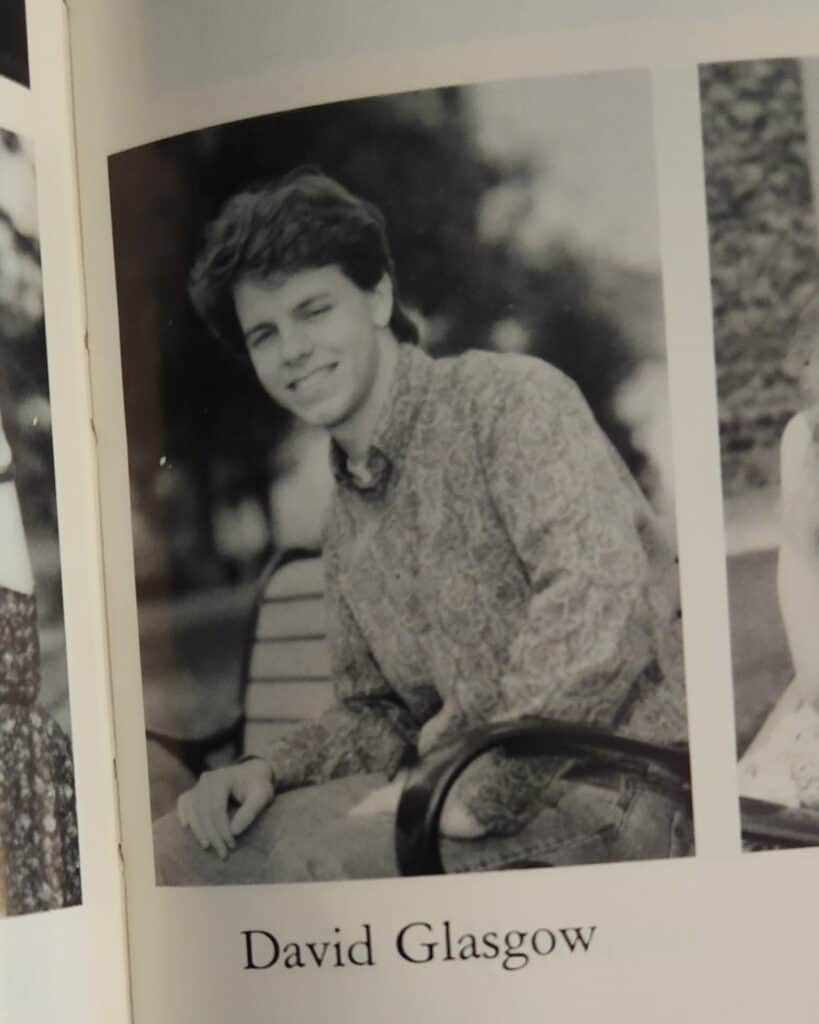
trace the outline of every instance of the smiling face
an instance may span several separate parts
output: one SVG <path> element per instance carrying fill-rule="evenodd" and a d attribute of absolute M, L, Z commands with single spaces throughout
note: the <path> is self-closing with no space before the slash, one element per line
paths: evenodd
<path fill-rule="evenodd" d="M 367 420 L 385 345 L 394 342 L 387 327 L 392 309 L 392 287 L 387 274 L 372 291 L 363 291 L 335 265 L 299 271 L 279 282 L 243 277 L 234 288 L 234 304 L 250 358 L 260 382 L 271 398 L 309 425 L 324 427 L 342 442 L 359 421 Z"/>

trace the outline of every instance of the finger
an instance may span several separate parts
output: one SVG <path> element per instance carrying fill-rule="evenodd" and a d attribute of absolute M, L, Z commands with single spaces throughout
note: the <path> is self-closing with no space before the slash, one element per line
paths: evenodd
<path fill-rule="evenodd" d="M 230 823 L 230 828 L 233 836 L 239 836 L 250 826 L 273 797 L 273 788 L 269 785 L 252 788 L 234 815 Z"/>
<path fill-rule="evenodd" d="M 202 820 L 200 804 L 201 794 L 197 788 L 190 793 L 190 800 L 187 807 L 189 826 L 194 834 L 202 849 L 208 849 L 210 845 L 206 827 Z"/>
<path fill-rule="evenodd" d="M 214 790 L 211 796 L 211 820 L 220 839 L 225 845 L 228 851 L 234 849 L 236 844 L 230 826 L 230 817 L 228 812 L 230 801 L 230 787 L 224 786 L 218 790 Z"/>
<path fill-rule="evenodd" d="M 213 816 L 213 808 L 209 798 L 201 804 L 200 811 L 200 820 L 204 828 L 207 841 L 209 846 L 212 847 L 221 860 L 227 856 L 227 847 L 220 835 Z"/>
<path fill-rule="evenodd" d="M 214 851 L 220 860 L 224 860 L 227 855 L 227 845 L 219 833 L 219 828 L 213 816 L 213 807 L 209 804 L 205 804 L 202 810 L 202 822 L 207 830 L 208 844 L 213 847 Z"/>
<path fill-rule="evenodd" d="M 357 803 L 349 812 L 349 816 L 354 817 L 362 817 L 371 815 L 376 813 L 383 808 L 384 802 L 384 793 L 387 787 L 381 787 Z"/>
<path fill-rule="evenodd" d="M 401 786 L 394 783 L 379 788 L 375 790 L 351 809 L 350 816 L 367 816 L 382 813 L 392 813 L 396 811 L 401 792 Z"/>
<path fill-rule="evenodd" d="M 212 847 L 219 857 L 223 860 L 227 855 L 227 846 L 219 830 L 218 819 L 219 805 L 227 805 L 228 795 L 227 786 L 221 783 L 219 774 L 206 772 L 201 778 L 196 790 L 194 802 L 198 816 L 198 820 L 203 830 L 208 846 Z"/>
<path fill-rule="evenodd" d="M 226 786 L 220 784 L 214 779 L 210 779 L 203 792 L 203 798 L 200 809 L 202 821 L 207 831 L 207 837 L 220 859 L 225 859 L 228 853 L 228 844 L 222 829 L 229 829 L 226 810 L 228 801 L 228 791 Z"/>

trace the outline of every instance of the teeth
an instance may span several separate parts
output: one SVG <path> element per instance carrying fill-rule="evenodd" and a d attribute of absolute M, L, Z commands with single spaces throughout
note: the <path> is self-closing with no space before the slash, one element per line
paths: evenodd
<path fill-rule="evenodd" d="M 337 364 L 332 364 L 332 365 L 320 367 L 298 380 L 289 385 L 290 390 L 299 388 L 304 384 L 319 375 L 325 374 L 334 370 Z"/>

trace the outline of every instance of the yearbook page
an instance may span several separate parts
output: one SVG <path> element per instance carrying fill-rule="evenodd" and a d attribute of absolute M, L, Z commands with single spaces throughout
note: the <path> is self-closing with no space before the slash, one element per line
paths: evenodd
<path fill-rule="evenodd" d="M 114 757 L 106 657 L 95 461 L 84 335 L 85 330 L 66 19 L 62 3 L 4 3 L 0 23 L 0 808 L 0 1019 L 14 1021 L 125 1022 L 130 1015 L 114 780 Z"/>
<path fill-rule="evenodd" d="M 496 1016 L 633 1019 L 762 1021 L 782 1012 L 803 1018 L 819 1001 L 812 968 L 818 840 L 809 642 L 815 578 L 808 558 L 776 594 L 780 493 L 794 512 L 791 536 L 812 552 L 813 404 L 799 381 L 813 345 L 818 19 L 794 1 L 772 18 L 764 4 L 568 5 L 363 5 L 243 3 L 203 14 L 199 5 L 85 1 L 72 17 L 79 178 L 134 1016 L 152 1022 L 346 1018 L 448 1021 Z M 797 473 L 779 465 L 781 439 L 796 434 Z"/>

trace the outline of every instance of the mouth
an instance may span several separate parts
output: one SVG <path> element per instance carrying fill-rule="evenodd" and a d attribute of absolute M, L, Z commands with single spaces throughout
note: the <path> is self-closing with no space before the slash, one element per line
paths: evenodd
<path fill-rule="evenodd" d="M 291 381 L 287 385 L 288 390 L 297 392 L 303 390 L 307 390 L 323 381 L 328 375 L 335 371 L 338 365 L 336 361 L 312 369 Z"/>

